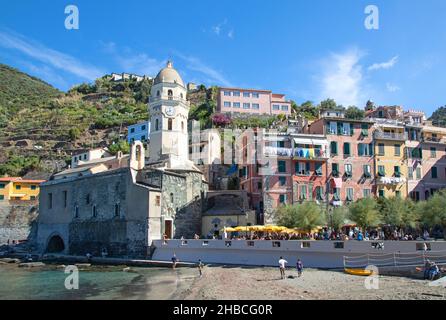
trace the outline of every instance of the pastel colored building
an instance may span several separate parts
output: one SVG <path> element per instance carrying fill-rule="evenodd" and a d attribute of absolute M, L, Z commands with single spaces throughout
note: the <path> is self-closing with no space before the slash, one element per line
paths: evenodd
<path fill-rule="evenodd" d="M 139 141 L 144 142 L 148 140 L 150 135 L 150 123 L 149 121 L 145 121 L 129 126 L 128 127 L 127 142 L 130 144 L 136 141 Z"/>
<path fill-rule="evenodd" d="M 75 152 L 72 156 L 71 164 L 71 168 L 74 168 L 83 163 L 93 160 L 101 159 L 102 158 L 111 156 L 107 149 L 103 148 L 96 148 L 94 149 L 86 150 L 82 150 Z"/>
<path fill-rule="evenodd" d="M 44 180 L 31 180 L 23 179 L 19 177 L 8 177 L 4 178 L 0 178 L 0 201 L 14 200 L 25 201 L 37 200 L 39 195 L 40 189 L 40 184 L 46 181 Z"/>
<path fill-rule="evenodd" d="M 272 93 L 272 91 L 266 90 L 259 90 L 236 88 L 219 88 L 217 99 L 217 112 L 226 113 L 237 113 L 279 115 L 277 114 L 291 115 L 291 102 L 285 99 L 285 95 Z"/>
<path fill-rule="evenodd" d="M 406 140 L 408 140 L 408 135 L 405 129 L 404 123 L 396 120 L 382 119 L 375 119 L 375 129 L 374 133 L 375 151 L 375 172 L 377 177 L 376 181 L 378 197 L 393 197 L 391 196 L 407 197 L 407 167 L 404 153 Z"/>
<path fill-rule="evenodd" d="M 261 147 L 259 142 L 255 147 L 256 151 L 262 153 L 262 163 L 248 164 L 247 160 L 253 158 L 248 152 L 244 153 L 239 175 L 241 182 L 241 189 L 248 192 L 250 208 L 256 210 L 259 223 L 271 223 L 274 219 L 274 212 L 279 206 L 300 203 L 307 201 L 325 202 L 326 198 L 325 191 L 328 154 L 328 143 L 323 135 L 313 135 L 293 133 L 277 133 L 271 134 L 263 133 Z"/>
<path fill-rule="evenodd" d="M 421 173 L 416 175 L 421 176 L 421 177 L 410 195 L 414 200 L 426 200 L 438 190 L 446 188 L 446 128 L 435 127 L 429 124 L 424 124 L 422 131 L 421 147 L 422 159 Z"/>
<path fill-rule="evenodd" d="M 327 164 L 327 201 L 334 206 L 340 206 L 346 203 L 352 202 L 362 198 L 375 195 L 374 180 L 373 135 L 372 132 L 373 122 L 366 120 L 356 120 L 339 117 L 325 117 L 317 120 L 309 125 L 307 131 L 311 134 L 325 135 L 329 146 L 329 158 Z"/>

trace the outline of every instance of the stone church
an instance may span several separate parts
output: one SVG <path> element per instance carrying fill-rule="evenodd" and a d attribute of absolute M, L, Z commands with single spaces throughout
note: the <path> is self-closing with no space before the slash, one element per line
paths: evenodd
<path fill-rule="evenodd" d="M 166 67 L 162 69 L 154 80 L 149 101 L 149 109 L 151 128 L 149 159 L 145 158 L 144 146 L 138 142 L 132 143 L 130 157 L 123 157 L 120 153 L 114 158 L 86 162 L 78 167 L 60 172 L 42 185 L 40 193 L 40 211 L 38 220 L 37 243 L 40 252 L 57 252 L 75 255 L 84 255 L 88 253 L 99 255 L 104 251 L 110 256 L 146 257 L 149 253 L 152 240 L 162 239 L 164 235 L 170 238 L 191 238 L 196 234 L 201 234 L 202 214 L 206 201 L 208 186 L 201 171 L 188 158 L 188 117 L 190 105 L 187 99 L 187 90 L 179 74 L 173 67 L 172 63 L 168 62 Z"/>

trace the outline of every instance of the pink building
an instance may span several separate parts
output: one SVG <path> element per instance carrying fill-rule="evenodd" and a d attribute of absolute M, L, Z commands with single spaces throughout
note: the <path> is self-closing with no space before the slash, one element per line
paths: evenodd
<path fill-rule="evenodd" d="M 226 113 L 239 113 L 260 114 L 279 115 L 277 114 L 291 115 L 291 102 L 285 99 L 285 95 L 272 93 L 271 91 L 265 90 L 259 90 L 235 88 L 219 88 L 217 100 L 217 112 Z"/>

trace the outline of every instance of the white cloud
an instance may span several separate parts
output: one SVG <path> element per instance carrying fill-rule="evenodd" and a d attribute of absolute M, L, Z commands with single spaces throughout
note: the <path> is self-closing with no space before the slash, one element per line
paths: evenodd
<path fill-rule="evenodd" d="M 386 83 L 386 87 L 389 92 L 396 92 L 402 89 L 398 86 L 390 83 Z"/>
<path fill-rule="evenodd" d="M 218 36 L 226 34 L 227 37 L 231 39 L 233 39 L 234 35 L 234 29 L 231 29 L 228 31 L 225 30 L 229 29 L 229 28 L 227 19 L 224 19 L 224 21 L 216 25 L 211 27 L 211 32 Z"/>
<path fill-rule="evenodd" d="M 355 105 L 359 105 L 360 99 L 363 95 L 362 88 L 363 72 L 362 67 L 359 62 L 363 55 L 358 49 L 353 49 L 340 54 L 335 53 L 331 54 L 329 58 L 323 61 L 323 70 L 316 78 L 320 88 L 320 94 L 319 99 L 322 100 L 329 98 L 333 99 L 339 104 L 346 106 Z"/>
<path fill-rule="evenodd" d="M 113 42 L 106 43 L 101 43 L 105 51 L 112 56 L 115 61 L 122 70 L 116 70 L 116 72 L 126 72 L 150 76 L 154 77 L 165 65 L 165 61 L 161 61 L 151 57 L 145 53 L 139 53 L 135 52 L 131 49 L 126 47 L 120 48 Z"/>
<path fill-rule="evenodd" d="M 197 58 L 191 56 L 187 56 L 177 52 L 176 55 L 180 58 L 186 62 L 186 68 L 192 71 L 198 72 L 205 77 L 200 77 L 201 81 L 208 84 L 213 85 L 217 84 L 225 86 L 233 86 L 220 72 L 207 65 Z"/>
<path fill-rule="evenodd" d="M 387 69 L 391 68 L 397 63 L 399 58 L 398 56 L 394 56 L 394 57 L 389 60 L 390 61 L 379 63 L 375 63 L 367 68 L 370 71 L 382 69 Z"/>
<path fill-rule="evenodd" d="M 213 32 L 217 35 L 220 35 L 221 30 L 221 26 L 219 25 L 217 26 L 212 27 Z"/>
<path fill-rule="evenodd" d="M 48 67 L 52 67 L 67 72 L 84 79 L 93 80 L 103 75 L 105 73 L 98 68 L 81 62 L 77 59 L 71 56 L 47 47 L 37 42 L 15 33 L 0 31 L 0 46 L 4 48 L 16 50 L 27 56 L 44 63 Z M 49 72 L 47 68 L 45 72 Z"/>

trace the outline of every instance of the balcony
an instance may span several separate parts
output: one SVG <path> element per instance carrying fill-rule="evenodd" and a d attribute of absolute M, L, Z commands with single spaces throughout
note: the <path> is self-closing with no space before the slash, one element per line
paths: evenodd
<path fill-rule="evenodd" d="M 295 148 L 293 151 L 293 157 L 299 159 L 329 159 L 328 152 L 327 152 L 320 149 L 306 148 Z"/>
<path fill-rule="evenodd" d="M 428 143 L 435 143 L 446 144 L 446 138 L 444 137 L 423 137 L 422 140 L 423 142 Z"/>
<path fill-rule="evenodd" d="M 378 184 L 385 185 L 396 185 L 401 184 L 406 182 L 406 179 L 403 177 L 389 177 L 383 176 L 378 178 Z"/>
<path fill-rule="evenodd" d="M 162 95 L 164 96 L 153 97 L 149 97 L 149 103 L 153 103 L 162 101 L 166 102 L 175 103 L 181 102 L 186 104 L 189 105 L 189 101 L 180 96 L 176 96 Z"/>
<path fill-rule="evenodd" d="M 270 156 L 287 157 L 291 158 L 291 157 L 293 153 L 293 149 L 291 148 L 272 147 L 265 147 L 265 151 L 264 152 L 265 156 Z"/>
<path fill-rule="evenodd" d="M 374 134 L 374 138 L 376 139 L 387 140 L 404 141 L 408 140 L 408 134 L 406 133 L 390 133 L 379 131 L 375 131 Z"/>

